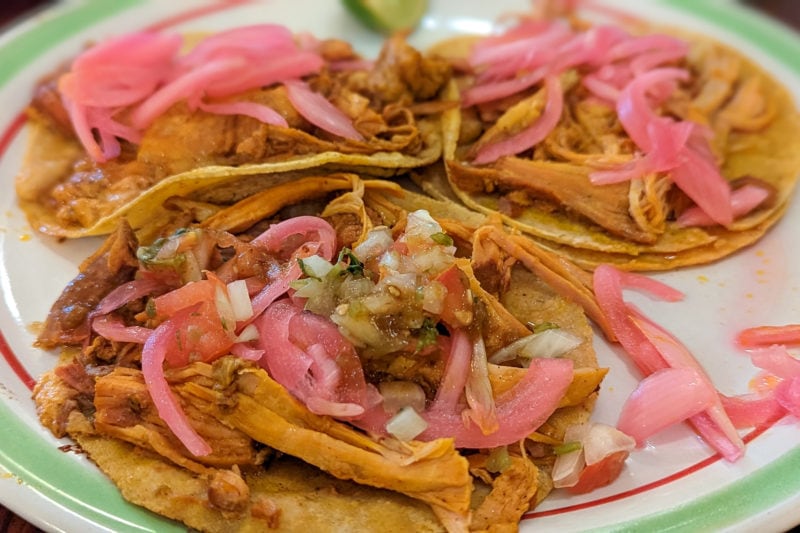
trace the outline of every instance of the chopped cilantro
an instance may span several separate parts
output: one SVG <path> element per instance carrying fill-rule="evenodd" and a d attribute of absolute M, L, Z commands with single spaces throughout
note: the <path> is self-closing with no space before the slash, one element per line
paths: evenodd
<path fill-rule="evenodd" d="M 574 451 L 581 450 L 582 446 L 580 441 L 570 441 L 553 447 L 553 452 L 557 455 L 563 455 Z"/>
<path fill-rule="evenodd" d="M 453 238 L 443 232 L 438 232 L 431 235 L 430 238 L 436 243 L 445 246 L 452 246 L 454 243 Z"/>
<path fill-rule="evenodd" d="M 355 276 L 360 276 L 364 274 L 364 265 L 354 254 L 349 248 L 346 247 L 341 250 L 337 259 L 337 263 L 343 262 L 347 258 L 347 266 L 346 271 Z"/>
<path fill-rule="evenodd" d="M 425 317 L 421 326 L 418 331 L 419 331 L 418 341 L 416 349 L 418 352 L 429 346 L 436 344 L 439 333 L 437 328 L 437 324 L 431 317 Z"/>

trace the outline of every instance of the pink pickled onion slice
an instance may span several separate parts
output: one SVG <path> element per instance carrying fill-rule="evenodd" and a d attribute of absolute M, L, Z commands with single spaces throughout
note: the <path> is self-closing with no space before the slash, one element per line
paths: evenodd
<path fill-rule="evenodd" d="M 428 423 L 428 428 L 416 438 L 420 440 L 429 440 L 452 437 L 459 448 L 489 448 L 506 445 L 519 441 L 540 427 L 555 410 L 573 378 L 573 365 L 570 359 L 534 359 L 522 379 L 513 387 L 496 398 L 497 431 L 486 435 L 478 426 L 471 422 L 466 425 L 459 409 L 454 410 L 440 409 L 431 409 L 422 415 Z"/>
<path fill-rule="evenodd" d="M 252 88 L 268 86 L 283 81 L 298 79 L 307 75 L 319 72 L 324 63 L 323 59 L 315 53 L 302 51 L 283 54 L 254 62 L 249 62 L 246 69 L 241 69 L 236 76 L 217 79 L 212 83 L 204 88 L 204 94 L 210 98 L 221 98 L 241 93 Z"/>
<path fill-rule="evenodd" d="M 693 123 L 687 122 L 657 121 L 647 125 L 648 135 L 654 148 L 642 157 L 636 157 L 630 162 L 614 170 L 592 172 L 589 177 L 593 185 L 604 185 L 639 178 L 651 173 L 671 170 L 680 162 L 688 140 L 695 126 Z"/>
<path fill-rule="evenodd" d="M 73 63 L 69 74 L 72 78 L 69 96 L 84 105 L 102 107 L 113 107 L 130 105 L 148 96 L 169 74 L 173 66 L 174 59 L 182 43 L 181 35 L 165 35 L 154 33 L 134 33 L 110 39 L 95 46 L 82 53 Z"/>
<path fill-rule="evenodd" d="M 662 68 L 653 70 L 635 77 L 622 91 L 617 102 L 617 112 L 619 119 L 627 133 L 640 149 L 647 152 L 653 149 L 652 141 L 648 131 L 648 125 L 655 121 L 663 121 L 667 119 L 656 114 L 652 109 L 647 95 L 652 92 L 659 84 L 676 80 L 686 81 L 690 75 L 685 70 L 673 68 Z"/>
<path fill-rule="evenodd" d="M 293 80 L 284 82 L 292 106 L 307 120 L 312 124 L 328 132 L 348 139 L 362 141 L 363 137 L 355 128 L 351 119 L 322 95 L 311 90 L 305 82 Z"/>
<path fill-rule="evenodd" d="M 167 320 L 157 327 L 153 333 L 144 344 L 141 357 L 142 371 L 147 388 L 160 417 L 190 453 L 196 456 L 205 456 L 212 452 L 211 448 L 192 426 L 188 418 L 170 389 L 163 372 L 163 366 L 168 345 L 177 333 L 177 326 L 173 321 Z"/>
<path fill-rule="evenodd" d="M 800 377 L 794 377 L 779 383 L 775 390 L 775 399 L 783 408 L 796 417 L 800 417 Z"/>
<path fill-rule="evenodd" d="M 143 129 L 150 125 L 154 120 L 174 104 L 195 94 L 203 92 L 206 86 L 216 80 L 228 78 L 247 68 L 247 61 L 241 58 L 225 58 L 210 62 L 179 77 L 156 91 L 137 107 L 131 114 L 131 123 L 135 128 Z"/>
<path fill-rule="evenodd" d="M 735 219 L 748 214 L 757 207 L 770 196 L 770 192 L 764 188 L 751 184 L 747 184 L 743 186 L 733 190 L 730 197 L 732 213 Z M 677 223 L 682 226 L 706 226 L 715 224 L 715 221 L 697 206 L 693 206 L 681 214 L 677 220 Z"/>
<path fill-rule="evenodd" d="M 272 377 L 306 405 L 312 412 L 343 418 L 359 417 L 376 404 L 377 390 L 371 390 L 365 380 L 360 361 L 352 346 L 329 320 L 302 310 L 286 299 L 273 303 L 256 322 L 265 354 L 261 362 L 267 369 Z"/>
<path fill-rule="evenodd" d="M 455 329 L 451 334 L 452 340 L 443 376 L 438 388 L 431 409 L 455 410 L 466 384 L 468 380 L 473 347 L 466 332 L 461 329 Z"/>
<path fill-rule="evenodd" d="M 67 95 L 62 93 L 62 102 L 67 112 L 76 135 L 89 156 L 94 160 L 100 162 L 105 162 L 107 158 L 102 149 L 95 139 L 88 120 L 87 111 L 87 107 L 71 100 Z"/>
<path fill-rule="evenodd" d="M 620 90 L 612 84 L 594 74 L 590 74 L 583 77 L 581 81 L 582 85 L 596 97 L 607 104 L 615 106 L 620 94 Z"/>
<path fill-rule="evenodd" d="M 242 115 L 251 117 L 264 123 L 284 127 L 289 127 L 286 119 L 279 113 L 270 107 L 265 105 L 252 102 L 243 101 L 239 102 L 213 103 L 206 103 L 201 101 L 197 105 L 202 110 L 213 114 L 226 115 Z"/>
<path fill-rule="evenodd" d="M 547 98 L 542 115 L 529 127 L 505 140 L 483 146 L 479 150 L 474 160 L 474 164 L 484 164 L 493 162 L 503 156 L 514 155 L 533 147 L 540 142 L 553 130 L 560 120 L 564 104 L 561 82 L 557 76 L 548 76 L 545 80 L 545 87 Z"/>
<path fill-rule="evenodd" d="M 149 278 L 143 278 L 128 282 L 119 286 L 107 294 L 98 304 L 93 311 L 93 316 L 97 316 L 109 313 L 132 301 L 151 294 L 164 288 L 163 283 L 157 280 Z"/>
<path fill-rule="evenodd" d="M 668 427 L 683 421 L 707 409 L 716 399 L 716 392 L 694 368 L 684 367 L 658 370 L 642 380 L 623 406 L 617 425 L 618 429 L 634 438 L 640 446 L 646 439 Z"/>
<path fill-rule="evenodd" d="M 608 318 L 612 329 L 625 350 L 646 376 L 666 368 L 692 368 L 708 382 L 710 388 L 714 389 L 704 370 L 695 358 L 675 337 L 640 313 L 624 301 L 622 292 L 625 282 L 638 278 L 638 274 L 624 273 L 611 265 L 601 265 L 595 269 L 593 283 L 599 305 Z M 744 444 L 724 410 L 718 397 L 711 406 L 701 413 L 693 415 L 690 420 L 697 432 L 729 461 L 735 461 L 743 454 Z"/>
<path fill-rule="evenodd" d="M 490 46 L 475 47 L 469 58 L 469 63 L 474 67 L 483 69 L 478 78 L 479 83 L 498 80 L 512 76 L 521 71 L 527 71 L 535 69 L 552 60 L 557 46 L 570 38 L 573 34 L 567 25 L 560 22 L 553 22 L 543 32 Z"/>
<path fill-rule="evenodd" d="M 464 420 L 470 420 L 476 424 L 484 434 L 489 434 L 498 430 L 499 426 L 493 392 L 488 373 L 488 363 L 485 346 L 481 336 L 473 344 L 469 376 L 465 388 L 465 396 L 468 408 L 461 413 Z"/>
<path fill-rule="evenodd" d="M 258 329 L 261 341 L 264 345 L 265 353 L 261 363 L 269 372 L 274 379 L 301 400 L 310 394 L 311 386 L 308 372 L 313 362 L 312 358 L 292 343 L 289 338 L 289 321 L 302 310 L 285 300 L 279 300 L 270 305 L 255 323 Z"/>
<path fill-rule="evenodd" d="M 182 45 L 183 39 L 179 34 L 163 34 L 148 32 L 135 32 L 117 37 L 113 37 L 86 50 L 75 59 L 71 66 L 73 70 L 83 71 L 84 70 L 91 71 L 97 68 L 111 65 L 154 66 L 170 64 Z"/>
<path fill-rule="evenodd" d="M 197 66 L 224 57 L 236 56 L 257 59 L 266 54 L 281 52 L 292 51 L 296 49 L 292 33 L 288 28 L 275 24 L 258 24 L 247 26 L 238 27 L 216 33 L 205 38 L 199 43 L 185 56 L 181 60 L 181 64 Z"/>
<path fill-rule="evenodd" d="M 546 73 L 546 68 L 540 68 L 523 75 L 507 80 L 496 82 L 476 85 L 467 89 L 461 96 L 461 103 L 462 107 L 469 107 L 473 105 L 487 102 L 497 100 L 524 90 L 536 84 L 543 79 Z"/>
<path fill-rule="evenodd" d="M 354 404 L 360 406 L 362 411 L 371 406 L 369 402 L 376 397 L 368 390 L 373 387 L 367 384 L 360 360 L 353 346 L 340 332 L 330 319 L 308 312 L 303 312 L 290 319 L 290 338 L 294 344 L 306 350 L 315 361 L 310 370 L 316 382 L 324 385 L 328 401 Z"/>
<path fill-rule="evenodd" d="M 692 416 L 690 420 L 697 430 L 707 443 L 723 454 L 728 461 L 735 461 L 743 455 L 744 444 L 722 406 L 721 399 L 717 396 L 712 404 L 702 413 Z M 656 348 L 670 367 L 675 368 L 687 367 L 692 368 L 706 381 L 710 390 L 715 390 L 710 379 L 700 364 L 688 350 L 672 335 L 647 317 L 634 313 L 633 319 L 635 323 L 643 332 L 648 339 Z"/>
<path fill-rule="evenodd" d="M 295 254 L 297 246 L 292 245 L 291 237 L 296 236 L 302 236 L 304 244 L 311 240 L 320 244 L 320 255 L 328 261 L 332 260 L 336 245 L 336 233 L 332 226 L 322 218 L 311 216 L 297 216 L 272 225 L 253 240 L 251 244 L 262 247 L 271 252 L 279 255 L 285 259 Z M 288 243 L 290 249 L 285 249 Z M 316 234 L 316 239 L 311 235 Z"/>
<path fill-rule="evenodd" d="M 251 303 L 253 310 L 253 316 L 238 328 L 241 329 L 248 324 L 253 322 L 266 309 L 274 302 L 289 291 L 291 282 L 301 278 L 302 272 L 296 263 L 285 269 L 284 269 L 278 277 L 266 285 L 252 298 Z"/>
<path fill-rule="evenodd" d="M 693 416 L 689 420 L 690 424 L 694 427 L 696 433 L 700 436 L 729 462 L 734 462 L 741 458 L 744 454 L 744 445 L 740 438 L 736 439 L 732 439 L 728 433 L 723 431 L 711 415 L 712 410 L 708 410 Z M 717 416 L 727 416 L 720 404 L 719 410 L 723 413 Z M 733 426 L 732 421 L 729 425 Z"/>
<path fill-rule="evenodd" d="M 232 354 L 242 359 L 252 361 L 259 361 L 263 356 L 266 350 L 255 348 L 246 343 L 237 342 L 231 346 L 230 350 Z"/>
<path fill-rule="evenodd" d="M 745 348 L 755 347 L 776 344 L 782 344 L 789 345 L 800 344 L 800 323 L 780 326 L 760 326 L 743 330 L 737 335 L 736 339 L 739 345 Z"/>
<path fill-rule="evenodd" d="M 627 58 L 633 56 L 640 56 L 644 53 L 655 51 L 666 52 L 668 51 L 677 55 L 676 59 L 686 55 L 689 50 L 688 44 L 686 42 L 670 36 L 662 34 L 652 34 L 648 35 L 631 37 L 617 44 L 610 49 L 608 53 L 607 59 L 611 61 Z"/>
<path fill-rule="evenodd" d="M 791 379 L 800 377 L 800 360 L 792 356 L 787 350 L 785 346 L 776 344 L 768 347 L 758 348 L 750 351 L 750 357 L 754 366 L 765 370 L 773 375 L 783 379 Z"/>
<path fill-rule="evenodd" d="M 110 315 L 104 315 L 97 318 L 92 321 L 92 328 L 97 334 L 106 339 L 116 342 L 129 342 L 143 344 L 152 333 L 152 329 L 140 326 L 125 326 L 122 320 L 118 317 L 113 317 Z"/>
<path fill-rule="evenodd" d="M 683 153 L 684 162 L 670 172 L 670 176 L 676 185 L 710 218 L 715 222 L 723 226 L 728 225 L 733 221 L 733 214 L 730 184 L 722 175 L 714 162 L 702 156 L 703 149 L 690 149 Z M 707 145 L 707 141 L 697 141 L 703 142 Z"/>
<path fill-rule="evenodd" d="M 600 308 L 607 317 L 615 335 L 622 346 L 643 374 L 648 375 L 668 366 L 658 351 L 631 319 L 630 312 L 623 298 L 622 291 L 624 286 L 623 281 L 625 274 L 621 271 L 609 265 L 599 265 L 595 270 L 593 278 L 593 288 Z"/>
<path fill-rule="evenodd" d="M 720 395 L 724 409 L 736 428 L 760 427 L 779 419 L 786 414 L 786 410 L 782 407 L 773 394 L 749 394 L 731 397 Z"/>

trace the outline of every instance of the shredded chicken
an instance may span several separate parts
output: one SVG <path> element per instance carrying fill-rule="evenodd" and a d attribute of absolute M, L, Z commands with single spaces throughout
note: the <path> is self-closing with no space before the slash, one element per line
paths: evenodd
<path fill-rule="evenodd" d="M 508 454 L 508 463 L 498 473 L 490 472 L 487 466 L 488 456 L 484 454 L 470 456 L 470 465 L 472 473 L 491 485 L 491 490 L 473 512 L 470 530 L 490 532 L 510 532 L 517 531 L 520 518 L 535 502 L 539 478 L 537 466 L 526 457 Z"/>
<path fill-rule="evenodd" d="M 230 365 L 235 373 L 230 392 L 221 392 L 211 384 L 203 385 L 196 382 L 186 382 L 175 388 L 178 394 L 197 409 L 238 429 L 257 441 L 304 460 L 337 477 L 373 486 L 391 489 L 460 514 L 468 514 L 471 484 L 466 461 L 455 449 L 450 439 L 443 439 L 429 443 L 407 443 L 390 447 L 374 440 L 347 425 L 329 418 L 311 413 L 262 370 Z"/>

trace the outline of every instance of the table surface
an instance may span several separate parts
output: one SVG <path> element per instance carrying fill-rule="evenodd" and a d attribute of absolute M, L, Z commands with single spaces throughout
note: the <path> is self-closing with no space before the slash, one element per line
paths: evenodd
<path fill-rule="evenodd" d="M 788 25 L 800 30 L 800 4 L 795 0 L 742 0 L 742 3 L 747 5 L 779 20 Z M 50 0 L 0 0 L 0 32 L 4 26 L 13 24 L 16 19 L 23 16 L 30 10 L 40 8 L 54 2 Z M 41 531 L 0 504 L 0 532 L 7 533 L 33 533 Z"/>

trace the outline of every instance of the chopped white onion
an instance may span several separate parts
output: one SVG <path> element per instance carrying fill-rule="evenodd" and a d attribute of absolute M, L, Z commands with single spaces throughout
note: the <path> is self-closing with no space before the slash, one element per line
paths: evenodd
<path fill-rule="evenodd" d="M 383 407 L 385 411 L 392 414 L 396 413 L 405 407 L 411 407 L 420 412 L 424 410 L 426 399 L 424 391 L 420 385 L 414 382 L 408 381 L 388 381 L 379 383 L 379 390 L 383 399 Z"/>
<path fill-rule="evenodd" d="M 583 445 L 585 460 L 587 465 L 595 464 L 611 454 L 621 451 L 630 452 L 635 448 L 636 444 L 635 440 L 628 435 L 612 426 L 599 423 L 594 423 L 590 425 L 588 433 L 583 440 Z"/>
<path fill-rule="evenodd" d="M 568 427 L 565 432 L 564 443 L 579 442 L 581 448 L 556 456 L 552 476 L 554 485 L 557 489 L 574 486 L 578 481 L 585 466 L 594 464 L 613 454 L 623 451 L 630 452 L 636 447 L 634 439 L 613 427 L 606 424 L 590 422 L 585 424 L 576 424 Z"/>
<path fill-rule="evenodd" d="M 408 214 L 405 231 L 405 235 L 430 239 L 431 235 L 442 232 L 442 228 L 438 222 L 425 210 L 418 210 Z"/>
<path fill-rule="evenodd" d="M 574 486 L 578 481 L 579 477 L 585 466 L 584 454 L 582 449 L 578 449 L 558 456 L 557 454 L 552 473 L 553 486 L 557 488 L 562 488 Z"/>
<path fill-rule="evenodd" d="M 317 255 L 312 255 L 302 259 L 303 272 L 310 273 L 311 276 L 321 279 L 327 275 L 333 267 L 333 265 L 322 257 Z"/>
<path fill-rule="evenodd" d="M 253 314 L 253 309 L 248 290 L 247 285 L 245 280 L 236 280 L 227 284 L 227 290 L 233 314 L 237 322 L 248 320 Z"/>
<path fill-rule="evenodd" d="M 235 328 L 236 321 L 232 305 L 229 296 L 225 287 L 221 285 L 215 285 L 215 303 L 216 309 L 222 322 L 223 328 L 227 331 L 232 332 Z"/>
<path fill-rule="evenodd" d="M 427 423 L 417 412 L 413 407 L 404 407 L 386 423 L 386 430 L 401 441 L 408 441 L 412 440 L 424 431 L 427 427 Z"/>
<path fill-rule="evenodd" d="M 581 338 L 565 330 L 555 328 L 542 331 L 517 340 L 497 351 L 489 359 L 490 363 L 498 364 L 518 358 L 528 362 L 534 357 L 543 358 L 553 358 L 560 357 L 579 346 L 582 342 Z"/>
<path fill-rule="evenodd" d="M 423 310 L 436 315 L 441 315 L 444 309 L 444 301 L 447 295 L 447 288 L 441 283 L 434 280 L 424 287 L 423 292 Z"/>
<path fill-rule="evenodd" d="M 380 256 L 389 249 L 394 243 L 390 229 L 384 226 L 378 226 L 369 231 L 364 241 L 357 245 L 353 250 L 354 255 L 363 262 L 365 262 Z"/>
<path fill-rule="evenodd" d="M 258 328 L 253 324 L 248 324 L 239 334 L 236 338 L 236 342 L 247 342 L 255 340 L 259 338 Z"/>

